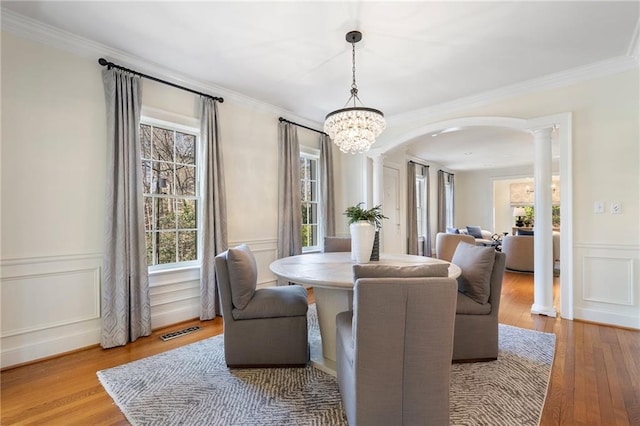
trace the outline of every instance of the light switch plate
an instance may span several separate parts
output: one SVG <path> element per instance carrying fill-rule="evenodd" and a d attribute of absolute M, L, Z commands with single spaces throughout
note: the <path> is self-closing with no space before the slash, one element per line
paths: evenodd
<path fill-rule="evenodd" d="M 598 201 L 594 202 L 594 213 L 597 214 L 603 214 L 605 210 L 604 203 L 603 201 Z"/>
<path fill-rule="evenodd" d="M 622 207 L 620 202 L 616 201 L 612 202 L 611 201 L 610 210 L 613 215 L 614 214 L 621 214 L 622 212 Z"/>

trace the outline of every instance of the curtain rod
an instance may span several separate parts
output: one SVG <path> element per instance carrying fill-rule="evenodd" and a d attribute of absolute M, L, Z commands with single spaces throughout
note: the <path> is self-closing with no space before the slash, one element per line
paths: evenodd
<path fill-rule="evenodd" d="M 307 129 L 318 133 L 323 134 L 328 136 L 325 132 L 314 129 L 306 126 L 286 119 L 282 117 L 279 117 L 279 121 L 281 122 L 285 122 L 293 125 Z"/>
<path fill-rule="evenodd" d="M 441 169 L 438 171 L 445 173 L 449 175 L 454 175 L 454 173 L 451 173 Z"/>
<path fill-rule="evenodd" d="M 420 165 L 420 166 L 429 168 L 429 165 L 426 165 L 412 160 L 408 160 L 408 162 L 418 165 Z"/>
<path fill-rule="evenodd" d="M 113 63 L 103 58 L 99 58 L 98 63 L 102 66 L 107 66 L 108 69 L 115 68 L 137 75 L 141 77 L 165 84 L 183 90 L 202 96 L 213 99 L 215 101 L 222 103 L 225 101 L 222 97 L 217 97 L 207 94 L 182 86 L 151 76 L 144 74 L 140 72 L 129 69 Z"/>

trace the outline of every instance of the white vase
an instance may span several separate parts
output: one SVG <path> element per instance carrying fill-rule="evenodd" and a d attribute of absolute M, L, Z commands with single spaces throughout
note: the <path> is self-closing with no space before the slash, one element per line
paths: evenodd
<path fill-rule="evenodd" d="M 370 261 L 375 235 L 375 227 L 367 221 L 359 221 L 354 223 L 350 224 L 351 241 L 352 249 L 352 259 L 357 263 L 367 263 Z"/>

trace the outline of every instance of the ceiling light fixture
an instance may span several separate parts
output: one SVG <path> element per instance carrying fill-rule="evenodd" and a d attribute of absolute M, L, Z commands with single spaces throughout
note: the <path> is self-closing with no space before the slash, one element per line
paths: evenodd
<path fill-rule="evenodd" d="M 385 128 L 386 124 L 383 113 L 379 110 L 362 106 L 357 106 L 356 101 L 362 105 L 358 95 L 355 73 L 355 44 L 362 39 L 362 34 L 358 31 L 351 31 L 345 35 L 346 41 L 352 44 L 352 75 L 351 96 L 347 101 L 344 108 L 336 110 L 328 114 L 325 119 L 324 130 L 342 152 L 354 154 L 368 151 L 375 140 Z M 347 107 L 352 100 L 353 107 Z"/>

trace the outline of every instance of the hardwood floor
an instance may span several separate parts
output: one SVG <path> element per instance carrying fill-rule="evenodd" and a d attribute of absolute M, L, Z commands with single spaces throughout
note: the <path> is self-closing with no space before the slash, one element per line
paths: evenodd
<path fill-rule="evenodd" d="M 529 314 L 533 298 L 533 275 L 506 272 L 504 280 L 500 311 L 500 321 L 505 324 L 557 334 L 556 353 L 547 397 L 540 425 L 640 425 L 640 332 L 575 321 L 570 321 Z M 106 350 L 96 347 L 29 365 L 6 370 L 1 373 L 1 424 L 94 425 L 128 425 L 127 421 L 99 383 L 95 372 L 165 351 L 222 333 L 222 320 L 218 319 L 206 322 L 192 321 L 158 331 L 125 347 Z M 161 334 L 195 324 L 200 325 L 203 330 L 166 342 L 159 340 Z M 558 306 L 559 290 L 556 282 L 554 294 Z"/>

